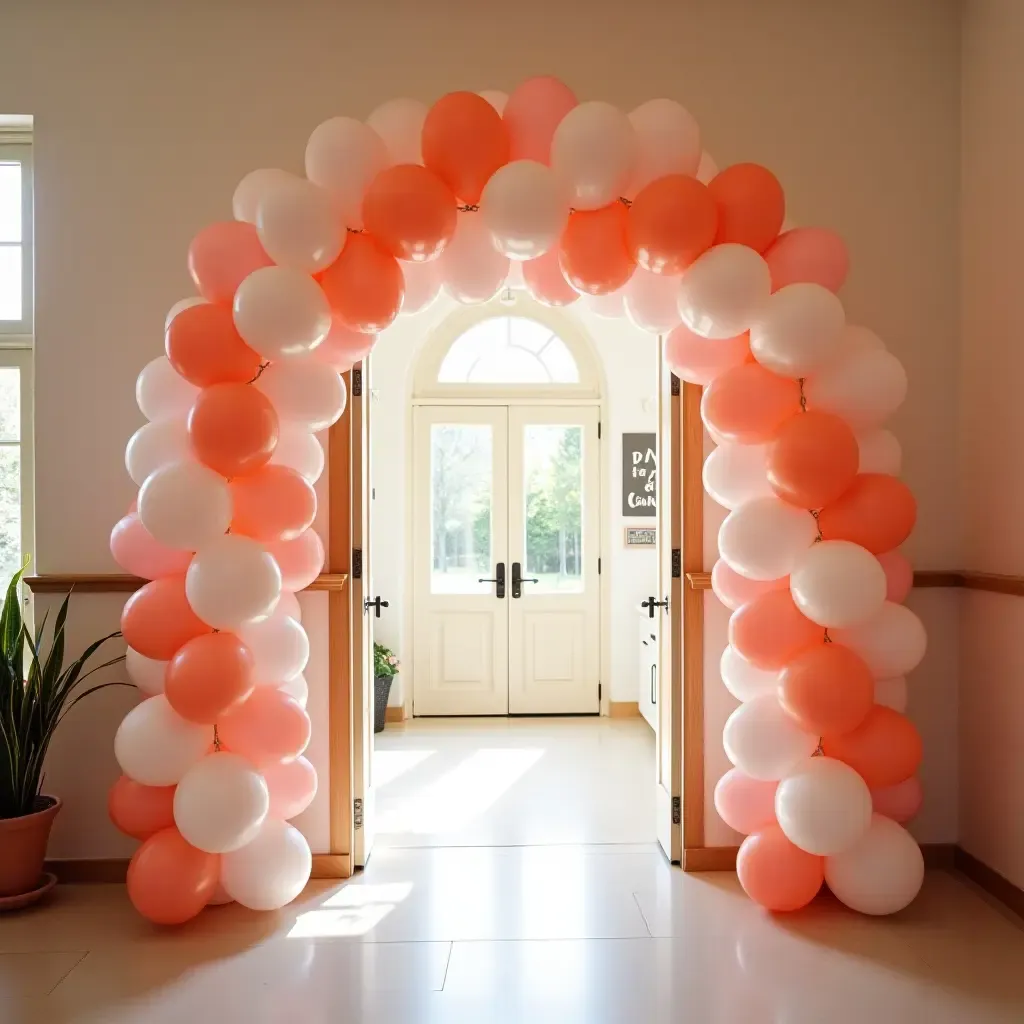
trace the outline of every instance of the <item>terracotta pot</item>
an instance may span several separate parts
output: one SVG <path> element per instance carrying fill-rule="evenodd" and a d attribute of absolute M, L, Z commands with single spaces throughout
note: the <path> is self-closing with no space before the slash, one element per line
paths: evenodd
<path fill-rule="evenodd" d="M 46 850 L 53 821 L 61 806 L 59 798 L 41 796 L 36 799 L 35 811 L 29 815 L 8 819 L 0 819 L 0 898 L 21 895 L 37 888 L 41 881 Z"/>

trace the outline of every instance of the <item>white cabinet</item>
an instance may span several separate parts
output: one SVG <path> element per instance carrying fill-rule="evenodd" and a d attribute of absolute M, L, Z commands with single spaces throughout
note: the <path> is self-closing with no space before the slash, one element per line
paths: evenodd
<path fill-rule="evenodd" d="M 656 706 L 658 659 L 658 630 L 660 618 L 650 618 L 648 608 L 639 608 L 640 615 L 638 631 L 638 701 L 640 713 L 652 728 L 657 732 L 658 718 Z"/>

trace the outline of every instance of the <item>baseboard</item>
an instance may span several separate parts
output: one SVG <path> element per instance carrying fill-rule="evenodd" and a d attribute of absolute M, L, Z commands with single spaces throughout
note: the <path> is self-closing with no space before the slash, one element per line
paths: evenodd
<path fill-rule="evenodd" d="M 640 717 L 639 705 L 638 702 L 621 702 L 609 701 L 609 717 L 614 718 L 625 718 Z"/>
<path fill-rule="evenodd" d="M 692 848 L 684 850 L 683 869 L 687 872 L 705 872 L 734 871 L 739 847 L 714 847 Z M 926 867 L 930 869 L 949 869 L 953 867 L 957 854 L 962 852 L 953 844 L 921 844 Z"/>
<path fill-rule="evenodd" d="M 954 852 L 954 868 L 1024 919 L 1024 890 L 1017 886 L 983 862 L 966 851 L 957 845 Z"/>
<path fill-rule="evenodd" d="M 386 709 L 385 721 L 388 723 L 402 723 L 405 719 L 405 711 L 404 706 L 388 706 Z"/>
<path fill-rule="evenodd" d="M 347 854 L 313 854 L 313 859 L 311 879 L 345 879 L 351 877 L 352 873 L 351 864 L 351 856 Z"/>

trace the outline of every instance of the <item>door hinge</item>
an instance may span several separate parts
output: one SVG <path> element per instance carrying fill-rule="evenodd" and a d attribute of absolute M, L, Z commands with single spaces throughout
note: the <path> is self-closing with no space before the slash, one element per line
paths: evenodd
<path fill-rule="evenodd" d="M 670 380 L 671 392 L 671 396 L 679 396 L 681 392 L 680 383 L 681 385 L 680 378 L 672 372 Z"/>
<path fill-rule="evenodd" d="M 671 558 L 671 574 L 672 578 L 681 578 L 682 573 L 681 566 L 681 550 L 677 548 L 673 548 Z"/>
<path fill-rule="evenodd" d="M 352 391 L 353 397 L 362 397 L 362 371 L 361 367 L 354 367 L 352 371 Z"/>
<path fill-rule="evenodd" d="M 602 571 L 602 560 L 600 556 L 598 559 L 598 574 L 600 575 Z"/>
<path fill-rule="evenodd" d="M 673 825 L 679 825 L 681 822 L 681 798 L 675 795 L 672 799 L 672 821 Z"/>
<path fill-rule="evenodd" d="M 598 697 L 599 703 L 602 698 L 602 685 L 599 681 L 598 688 Z"/>
<path fill-rule="evenodd" d="M 354 548 L 352 552 L 352 575 L 353 579 L 361 579 L 363 566 L 362 549 Z"/>
<path fill-rule="evenodd" d="M 602 426 L 600 420 L 597 425 L 597 435 L 598 439 L 600 439 L 602 435 Z"/>
<path fill-rule="evenodd" d="M 359 830 L 363 828 L 364 819 L 363 812 L 363 798 L 355 798 L 353 804 L 353 815 L 354 829 Z"/>

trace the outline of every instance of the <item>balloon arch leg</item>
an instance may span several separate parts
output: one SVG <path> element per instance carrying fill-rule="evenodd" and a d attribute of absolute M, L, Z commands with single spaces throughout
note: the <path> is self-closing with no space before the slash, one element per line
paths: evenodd
<path fill-rule="evenodd" d="M 714 801 L 723 820 L 747 836 L 739 852 L 738 877 L 751 898 L 773 910 L 794 910 L 810 902 L 824 882 L 848 906 L 873 915 L 896 911 L 913 899 L 923 879 L 921 851 L 903 826 L 920 806 L 920 738 L 905 714 L 906 675 L 921 659 L 926 641 L 921 623 L 904 605 L 912 575 L 900 548 L 915 523 L 915 503 L 899 474 L 900 444 L 881 424 L 905 397 L 904 369 L 872 332 L 848 325 L 837 293 L 848 269 L 843 242 L 827 228 L 784 228 L 784 189 L 769 170 L 749 162 L 716 170 L 692 116 L 673 100 L 655 99 L 626 114 L 602 101 L 581 102 L 556 78 L 540 76 L 504 93 L 451 92 L 429 107 L 409 98 L 384 103 L 365 122 L 337 116 L 316 127 L 305 150 L 305 177 L 267 168 L 248 173 L 233 194 L 233 218 L 203 228 L 190 245 L 187 263 L 199 295 L 177 303 L 165 322 L 165 351 L 139 374 L 136 399 L 147 421 L 128 442 L 126 460 L 139 500 L 111 533 L 112 554 L 125 570 L 149 580 L 126 604 L 122 619 L 130 675 L 146 697 L 119 726 L 114 749 L 123 774 L 110 793 L 110 814 L 120 830 L 142 841 L 127 874 L 129 895 L 140 913 L 158 923 L 182 923 L 217 901 L 270 910 L 294 900 L 311 876 L 310 846 L 289 821 L 311 804 L 318 779 L 303 753 L 311 735 L 303 673 L 310 650 L 296 597 L 321 571 L 325 550 L 312 526 L 324 453 L 316 434 L 342 417 L 347 399 L 343 377 L 395 318 L 424 310 L 443 290 L 462 303 L 486 302 L 509 284 L 552 306 L 576 303 L 604 316 L 624 315 L 664 344 L 668 361 L 682 379 L 705 387 L 701 415 L 716 446 L 703 468 L 707 491 L 730 512 L 721 527 L 713 590 L 733 611 L 721 679 L 740 704 L 727 723 L 723 742 L 734 767 L 718 784 Z"/>

